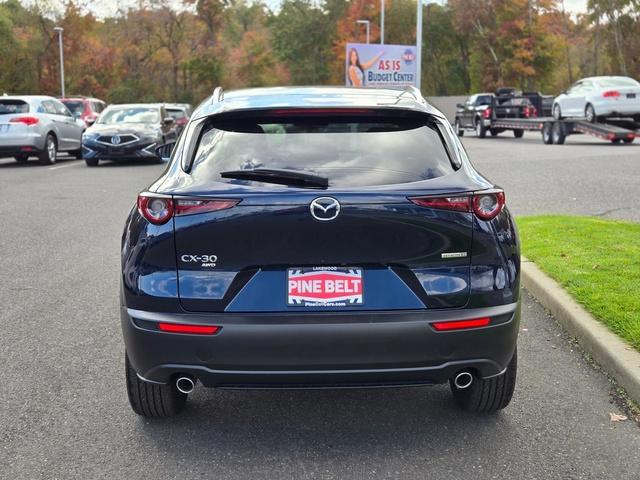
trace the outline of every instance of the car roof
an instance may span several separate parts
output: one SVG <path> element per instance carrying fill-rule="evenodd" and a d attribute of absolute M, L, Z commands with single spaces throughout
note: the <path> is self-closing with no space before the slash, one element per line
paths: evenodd
<path fill-rule="evenodd" d="M 579 80 L 580 81 L 590 80 L 591 81 L 597 81 L 603 79 L 617 79 L 621 78 L 628 79 L 633 79 L 632 77 L 621 75 L 609 75 L 607 76 L 596 76 L 586 77 Z"/>
<path fill-rule="evenodd" d="M 112 104 L 106 107 L 110 109 L 115 108 L 124 108 L 122 107 L 131 108 L 139 107 L 152 108 L 160 108 L 164 106 L 163 104 L 157 103 L 133 103 L 129 104 Z"/>
<path fill-rule="evenodd" d="M 360 108 L 384 108 L 409 110 L 427 113 L 444 118 L 444 115 L 428 103 L 416 88 L 395 89 L 360 88 L 348 87 L 263 87 L 228 91 L 223 93 L 220 101 L 215 94 L 208 98 L 197 107 L 193 115 L 194 119 L 216 114 L 239 111 L 279 108 L 330 108 L 335 107 Z"/>
<path fill-rule="evenodd" d="M 56 100 L 55 97 L 43 95 L 1 95 L 0 99 L 8 100 L 6 99 L 14 100 L 33 101 L 52 100 Z"/>

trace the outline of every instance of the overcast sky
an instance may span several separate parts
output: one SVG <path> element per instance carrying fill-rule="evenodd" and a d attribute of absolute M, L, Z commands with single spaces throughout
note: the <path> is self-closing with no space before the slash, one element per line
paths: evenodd
<path fill-rule="evenodd" d="M 136 0 L 81 0 L 85 5 L 99 17 L 111 16 L 115 15 L 119 8 L 126 8 L 137 4 Z M 565 0 L 565 8 L 572 13 L 578 13 L 585 12 L 587 0 Z M 264 0 L 267 5 L 273 10 L 277 9 L 282 0 Z M 49 0 L 50 3 L 58 3 L 62 4 L 64 0 Z M 36 0 L 23 0 L 24 3 L 30 3 Z M 438 3 L 445 3 L 445 0 L 434 0 Z M 422 0 L 426 3 L 430 0 Z"/>

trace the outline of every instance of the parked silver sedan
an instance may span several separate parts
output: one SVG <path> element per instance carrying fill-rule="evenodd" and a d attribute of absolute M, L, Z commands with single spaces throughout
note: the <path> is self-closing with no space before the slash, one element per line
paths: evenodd
<path fill-rule="evenodd" d="M 42 164 L 51 164 L 55 162 L 58 152 L 63 151 L 69 152 L 77 158 L 81 158 L 81 141 L 85 123 L 77 121 L 65 105 L 53 97 L 29 95 L 21 96 L 4 96 L 0 97 L 0 157 L 12 156 L 19 162 L 26 162 L 31 156 L 36 156 Z"/>
<path fill-rule="evenodd" d="M 566 91 L 555 98 L 552 109 L 554 118 L 559 119 L 567 117 L 586 118 L 589 122 L 593 122 L 610 117 L 633 117 L 635 121 L 640 121 L 640 83 L 632 78 L 621 76 L 600 76 L 581 79 Z"/>

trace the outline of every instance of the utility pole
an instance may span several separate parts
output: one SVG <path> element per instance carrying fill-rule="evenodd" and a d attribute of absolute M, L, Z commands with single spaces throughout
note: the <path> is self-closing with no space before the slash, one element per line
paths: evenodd
<path fill-rule="evenodd" d="M 62 98 L 66 97 L 65 96 L 65 84 L 64 65 L 63 46 L 63 42 L 62 33 L 64 29 L 61 27 L 54 27 L 54 31 L 58 33 L 59 43 L 60 70 L 61 92 Z"/>
<path fill-rule="evenodd" d="M 368 20 L 357 20 L 356 23 L 359 24 L 364 24 L 366 27 L 366 43 L 369 44 L 370 42 L 370 21 Z"/>
<path fill-rule="evenodd" d="M 385 0 L 381 0 L 381 10 L 380 31 L 380 44 L 384 44 L 384 34 L 385 14 Z"/>
<path fill-rule="evenodd" d="M 416 68 L 416 86 L 420 91 L 421 85 L 421 68 L 422 46 L 422 29 L 423 15 L 422 9 L 422 0 L 417 0 L 417 13 L 416 36 L 416 59 L 417 63 Z"/>

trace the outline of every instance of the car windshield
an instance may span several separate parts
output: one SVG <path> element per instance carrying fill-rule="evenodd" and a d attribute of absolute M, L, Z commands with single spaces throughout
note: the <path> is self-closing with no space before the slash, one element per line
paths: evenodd
<path fill-rule="evenodd" d="M 195 178 L 240 184 L 250 184 L 251 180 L 222 178 L 220 172 L 242 170 L 271 169 L 299 171 L 327 178 L 331 187 L 351 187 L 406 183 L 435 178 L 451 173 L 454 169 L 437 126 L 433 122 L 422 119 L 323 118 L 270 118 L 212 123 L 201 135 L 191 172 Z"/>
<path fill-rule="evenodd" d="M 491 105 L 492 96 L 490 95 L 479 95 L 476 100 L 476 105 Z"/>
<path fill-rule="evenodd" d="M 110 108 L 104 111 L 100 117 L 98 123 L 105 124 L 128 123 L 137 123 L 146 124 L 159 122 L 159 113 L 157 108 L 145 107 L 118 107 L 116 108 Z"/>
<path fill-rule="evenodd" d="M 74 115 L 78 115 L 82 114 L 84 110 L 84 106 L 82 101 L 64 101 L 61 103 L 64 103 L 71 112 Z"/>
<path fill-rule="evenodd" d="M 640 83 L 635 80 L 631 78 L 625 77 L 616 77 L 612 78 L 597 79 L 598 84 L 603 87 L 639 87 Z"/>
<path fill-rule="evenodd" d="M 0 114 L 5 114 L 28 113 L 29 111 L 29 104 L 26 102 L 21 100 L 7 99 L 0 99 Z"/>

